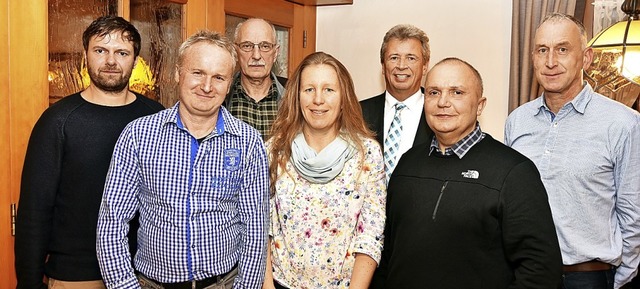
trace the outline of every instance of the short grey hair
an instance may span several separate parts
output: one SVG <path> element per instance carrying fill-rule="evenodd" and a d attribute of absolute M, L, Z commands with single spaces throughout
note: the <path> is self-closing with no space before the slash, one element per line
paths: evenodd
<path fill-rule="evenodd" d="M 181 45 L 178 52 L 178 66 L 181 68 L 184 60 L 184 55 L 187 49 L 197 43 L 203 42 L 217 46 L 224 49 L 231 54 L 232 60 L 232 70 L 235 70 L 237 59 L 237 53 L 234 47 L 232 42 L 226 37 L 218 32 L 214 32 L 205 30 L 201 30 L 192 35 L 185 41 Z"/>
<path fill-rule="evenodd" d="M 561 13 L 553 13 L 548 15 L 541 21 L 536 30 L 540 28 L 544 23 L 549 22 L 559 22 L 563 20 L 568 20 L 574 23 L 577 27 L 581 36 L 583 49 L 586 48 L 587 40 L 587 33 L 583 23 L 573 16 L 567 14 Z"/>

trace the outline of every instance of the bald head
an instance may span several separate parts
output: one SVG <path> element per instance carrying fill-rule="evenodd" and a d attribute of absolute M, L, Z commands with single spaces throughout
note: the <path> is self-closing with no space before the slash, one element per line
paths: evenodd
<path fill-rule="evenodd" d="M 477 120 L 484 108 L 487 99 L 483 97 L 483 89 L 482 80 L 477 70 L 467 62 L 457 58 L 447 58 L 437 63 L 427 74 L 425 85 L 425 114 L 428 124 L 435 134 L 442 152 L 445 148 L 450 147 L 469 134 L 475 129 Z"/>
<path fill-rule="evenodd" d="M 256 18 L 250 18 L 238 24 L 234 32 L 234 38 L 236 41 L 236 43 L 239 43 L 238 39 L 241 34 L 247 31 L 254 31 L 259 32 L 268 36 L 271 43 L 276 43 L 276 31 L 275 27 L 264 19 Z"/>
<path fill-rule="evenodd" d="M 481 76 L 479 72 L 472 65 L 465 61 L 461 59 L 454 57 L 450 57 L 442 60 L 435 64 L 432 69 L 438 66 L 445 65 L 460 65 L 465 68 L 469 70 L 469 72 L 472 77 L 472 81 L 476 87 L 478 96 L 483 96 L 483 81 Z M 429 73 L 427 75 L 427 80 L 428 82 Z"/>

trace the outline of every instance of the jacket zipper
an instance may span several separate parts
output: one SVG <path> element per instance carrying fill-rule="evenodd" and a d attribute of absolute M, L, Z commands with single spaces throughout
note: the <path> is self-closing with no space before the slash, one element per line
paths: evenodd
<path fill-rule="evenodd" d="M 448 181 L 445 181 L 442 187 L 438 198 L 432 215 L 432 220 L 435 220 L 438 208 L 445 189 L 447 187 L 448 183 Z"/>

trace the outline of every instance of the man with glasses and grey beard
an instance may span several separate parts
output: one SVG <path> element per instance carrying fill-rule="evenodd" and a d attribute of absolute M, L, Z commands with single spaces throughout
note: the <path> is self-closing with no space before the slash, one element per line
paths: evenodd
<path fill-rule="evenodd" d="M 262 19 L 252 18 L 238 24 L 235 30 L 234 40 L 237 53 L 239 70 L 234 76 L 233 82 L 224 104 L 231 114 L 257 129 L 265 141 L 268 137 L 270 128 L 277 114 L 278 103 L 284 92 L 284 87 L 286 83 L 286 78 L 278 77 L 271 70 L 277 59 L 280 47 L 277 43 L 275 26 Z"/>

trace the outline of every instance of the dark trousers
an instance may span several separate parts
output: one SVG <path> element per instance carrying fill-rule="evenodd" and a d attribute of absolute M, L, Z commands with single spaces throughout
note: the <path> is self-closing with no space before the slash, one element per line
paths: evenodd
<path fill-rule="evenodd" d="M 610 270 L 601 271 L 581 272 L 564 272 L 562 279 L 562 289 L 613 289 L 615 269 Z"/>

